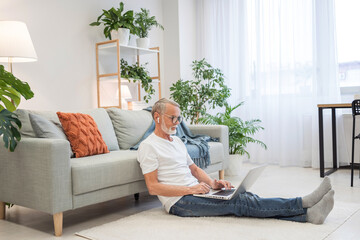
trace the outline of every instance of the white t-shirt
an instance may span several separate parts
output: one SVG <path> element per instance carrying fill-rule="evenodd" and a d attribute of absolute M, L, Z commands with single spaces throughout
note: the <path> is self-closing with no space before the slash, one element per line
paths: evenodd
<path fill-rule="evenodd" d="M 143 174 L 158 170 L 158 181 L 163 184 L 183 186 L 192 186 L 198 184 L 198 180 L 192 175 L 189 166 L 194 163 L 188 153 L 185 144 L 177 136 L 172 136 L 173 141 L 170 141 L 157 136 L 152 132 L 140 145 L 138 151 L 138 158 Z M 159 196 L 158 197 L 167 212 L 169 212 L 171 206 L 177 202 L 182 196 L 175 197 Z"/>

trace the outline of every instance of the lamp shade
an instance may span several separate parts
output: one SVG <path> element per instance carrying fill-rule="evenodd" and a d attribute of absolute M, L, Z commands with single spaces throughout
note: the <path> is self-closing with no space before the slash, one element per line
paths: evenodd
<path fill-rule="evenodd" d="M 122 85 L 121 88 L 121 98 L 124 99 L 131 99 L 132 97 L 131 93 L 129 89 L 128 85 Z M 119 88 L 118 90 L 117 88 L 116 93 L 115 99 L 119 99 Z"/>
<path fill-rule="evenodd" d="M 121 85 L 121 94 L 122 98 L 127 99 L 131 99 L 132 97 L 128 86 L 127 85 L 123 85 L 122 87 Z"/>
<path fill-rule="evenodd" d="M 28 62 L 37 61 L 37 56 L 29 33 L 26 24 L 22 22 L 16 21 L 0 21 L 0 62 Z"/>

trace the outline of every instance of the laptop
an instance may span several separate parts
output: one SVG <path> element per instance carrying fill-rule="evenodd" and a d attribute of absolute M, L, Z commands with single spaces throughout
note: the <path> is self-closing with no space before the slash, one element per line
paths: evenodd
<path fill-rule="evenodd" d="M 265 168 L 266 166 L 267 165 L 263 165 L 250 169 L 249 171 L 243 180 L 238 186 L 239 187 L 227 190 L 216 190 L 210 189 L 210 192 L 205 194 L 193 194 L 193 196 L 209 198 L 213 198 L 225 200 L 230 200 L 235 196 L 240 193 L 243 193 L 247 191 L 255 182 L 261 174 Z"/>

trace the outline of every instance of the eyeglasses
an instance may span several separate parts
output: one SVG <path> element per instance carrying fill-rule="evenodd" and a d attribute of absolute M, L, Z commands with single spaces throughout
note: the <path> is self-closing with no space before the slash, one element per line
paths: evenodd
<path fill-rule="evenodd" d="M 181 116 L 173 116 L 165 114 L 162 114 L 170 118 L 171 119 L 173 124 L 176 124 L 177 122 L 181 123 L 183 119 L 183 117 Z"/>

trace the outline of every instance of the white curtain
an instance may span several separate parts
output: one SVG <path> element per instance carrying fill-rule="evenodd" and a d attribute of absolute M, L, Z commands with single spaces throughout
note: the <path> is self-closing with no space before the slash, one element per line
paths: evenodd
<path fill-rule="evenodd" d="M 340 101 L 340 94 L 337 77 L 337 64 L 335 34 L 335 27 L 334 4 L 333 0 L 199 0 L 197 4 L 197 46 L 199 58 L 205 58 L 213 65 L 222 69 L 226 77 L 227 84 L 233 91 L 229 102 L 233 105 L 245 100 L 245 104 L 234 114 L 246 119 L 260 118 L 265 129 L 254 137 L 263 141 L 268 146 L 268 150 L 264 150 L 257 145 L 249 145 L 247 149 L 251 156 L 250 161 L 259 162 L 275 163 L 284 166 L 319 166 L 318 139 L 318 126 L 317 103 L 335 103 Z M 343 130 L 338 128 L 339 139 L 343 137 Z M 331 142 L 327 141 L 325 149 L 330 151 Z M 326 154 L 326 162 L 330 162 L 331 154 Z M 325 127 L 330 119 L 325 116 Z M 332 133 L 327 128 L 325 132 Z M 328 134 L 324 137 L 332 136 Z"/>

